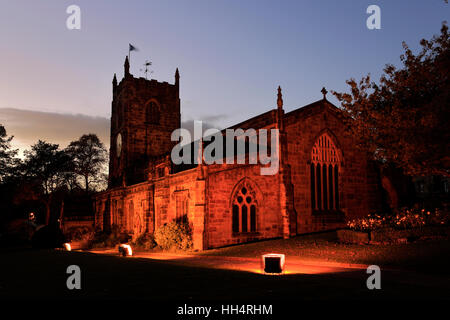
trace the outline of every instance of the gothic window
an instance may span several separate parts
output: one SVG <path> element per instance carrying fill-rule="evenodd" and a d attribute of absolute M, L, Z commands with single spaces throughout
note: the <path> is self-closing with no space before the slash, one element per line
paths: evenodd
<path fill-rule="evenodd" d="M 339 156 L 338 151 L 332 140 L 327 134 L 324 134 L 319 137 L 312 148 L 310 169 L 311 189 L 311 198 L 312 210 L 316 212 L 331 211 L 339 210 L 339 166 Z"/>
<path fill-rule="evenodd" d="M 160 120 L 160 115 L 159 108 L 157 103 L 153 101 L 151 101 L 147 104 L 146 113 L 146 121 L 151 124 L 159 124 Z"/>
<path fill-rule="evenodd" d="M 256 199 L 255 194 L 252 190 L 248 185 L 241 185 L 235 193 L 233 200 L 232 207 L 232 232 L 236 233 L 257 232 L 257 203 Z"/>

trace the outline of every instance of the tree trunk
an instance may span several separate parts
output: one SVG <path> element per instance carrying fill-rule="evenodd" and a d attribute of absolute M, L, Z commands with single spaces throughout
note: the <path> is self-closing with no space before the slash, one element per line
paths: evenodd
<path fill-rule="evenodd" d="M 88 177 L 86 174 L 85 179 L 85 185 L 86 193 L 90 192 L 89 191 L 89 186 Z"/>
<path fill-rule="evenodd" d="M 390 179 L 386 176 L 382 176 L 381 180 L 382 184 L 382 186 L 385 190 L 387 194 L 388 198 L 388 204 L 392 210 L 394 210 L 398 208 L 399 204 L 397 191 Z"/>
<path fill-rule="evenodd" d="M 45 201 L 46 211 L 45 224 L 48 225 L 50 221 L 51 209 L 52 194 L 50 193 L 48 196 L 47 201 Z"/>
<path fill-rule="evenodd" d="M 60 211 L 59 222 L 59 226 L 62 230 L 63 226 L 64 212 L 64 200 L 62 200 L 61 205 Z"/>
<path fill-rule="evenodd" d="M 50 205 L 49 201 L 46 201 L 45 204 L 46 208 L 46 212 L 45 223 L 47 225 L 49 224 L 50 216 Z"/>

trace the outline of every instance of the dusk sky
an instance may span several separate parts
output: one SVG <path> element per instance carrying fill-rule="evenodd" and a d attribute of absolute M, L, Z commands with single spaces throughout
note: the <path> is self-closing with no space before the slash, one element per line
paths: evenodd
<path fill-rule="evenodd" d="M 204 120 L 220 129 L 276 107 L 276 86 L 282 86 L 285 111 L 290 111 L 322 98 L 320 91 L 324 85 L 328 90 L 347 91 L 346 80 L 353 77 L 358 79 L 369 72 L 377 80 L 385 63 L 399 64 L 403 40 L 415 51 L 420 40 L 439 33 L 443 21 L 449 19 L 449 5 L 442 0 L 425 0 L 367 1 L 363 0 L 323 1 L 228 0 L 154 1 L 12 1 L 0 0 L 0 122 L 14 138 L 14 146 L 25 148 L 40 138 L 63 146 L 85 133 L 94 132 L 107 144 L 112 92 L 111 80 L 116 72 L 119 80 L 123 77 L 123 63 L 130 43 L 140 49 L 131 55 L 131 72 L 135 77 L 143 76 L 142 65 L 147 59 L 153 62 L 151 78 L 172 83 L 176 67 L 180 70 L 180 88 L 182 120 Z M 66 26 L 66 7 L 76 3 L 81 9 L 81 30 L 69 30 Z M 375 4 L 381 7 L 381 30 L 369 30 L 366 26 L 367 6 Z M 337 105 L 337 100 L 329 94 L 329 100 Z"/>

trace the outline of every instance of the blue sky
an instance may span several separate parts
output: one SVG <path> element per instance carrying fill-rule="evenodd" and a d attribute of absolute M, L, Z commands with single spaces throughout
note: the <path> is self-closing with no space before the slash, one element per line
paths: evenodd
<path fill-rule="evenodd" d="M 145 76 L 140 70 L 146 59 L 153 62 L 151 78 L 173 83 L 175 68 L 180 68 L 181 80 L 182 120 L 207 120 L 219 127 L 231 125 L 275 107 L 277 86 L 282 85 L 285 110 L 289 111 L 322 98 L 320 91 L 324 85 L 328 90 L 347 91 L 346 79 L 358 78 L 370 72 L 377 79 L 386 63 L 398 64 L 403 40 L 416 50 L 419 40 L 439 33 L 442 22 L 449 18 L 449 5 L 442 0 L 425 0 L 369 1 L 361 0 L 323 1 L 228 0 L 108 1 L 102 0 L 40 1 L 0 0 L 0 120 L 8 129 L 8 118 L 2 116 L 1 109 L 10 108 L 55 113 L 110 117 L 111 81 L 115 71 L 120 79 L 123 74 L 123 63 L 130 42 L 139 48 L 139 52 L 132 52 L 131 71 L 135 76 Z M 81 9 L 81 30 L 67 30 L 66 25 L 66 7 L 76 3 Z M 368 30 L 366 26 L 367 8 L 371 3 L 381 7 L 381 30 Z M 19 141 L 21 132 L 13 127 L 13 132 Z M 338 102 L 329 95 L 331 102 Z M 40 132 L 33 132 L 38 138 Z"/>

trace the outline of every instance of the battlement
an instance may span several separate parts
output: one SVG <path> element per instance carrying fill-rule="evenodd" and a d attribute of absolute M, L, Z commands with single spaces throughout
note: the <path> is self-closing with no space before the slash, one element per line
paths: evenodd
<path fill-rule="evenodd" d="M 117 81 L 116 74 L 114 74 L 113 83 L 113 95 L 115 96 L 122 91 L 125 87 L 129 88 L 129 86 L 133 87 L 135 91 L 140 91 L 157 92 L 172 95 L 170 94 L 175 94 L 178 98 L 179 94 L 179 77 L 180 79 L 178 68 L 176 69 L 175 76 L 175 80 L 174 84 L 171 84 L 166 81 L 160 82 L 155 79 L 147 79 L 143 77 L 135 77 L 130 73 L 129 69 L 130 67 L 128 57 L 126 57 L 124 65 L 124 75 L 119 84 Z"/>
<path fill-rule="evenodd" d="M 127 85 L 131 85 L 138 90 L 142 89 L 155 90 L 164 90 L 167 92 L 171 91 L 174 92 L 178 92 L 178 84 L 171 84 L 166 81 L 160 82 L 155 79 L 146 79 L 142 77 L 137 78 L 130 74 L 130 76 L 123 78 L 120 82 L 115 89 L 118 93 Z"/>

